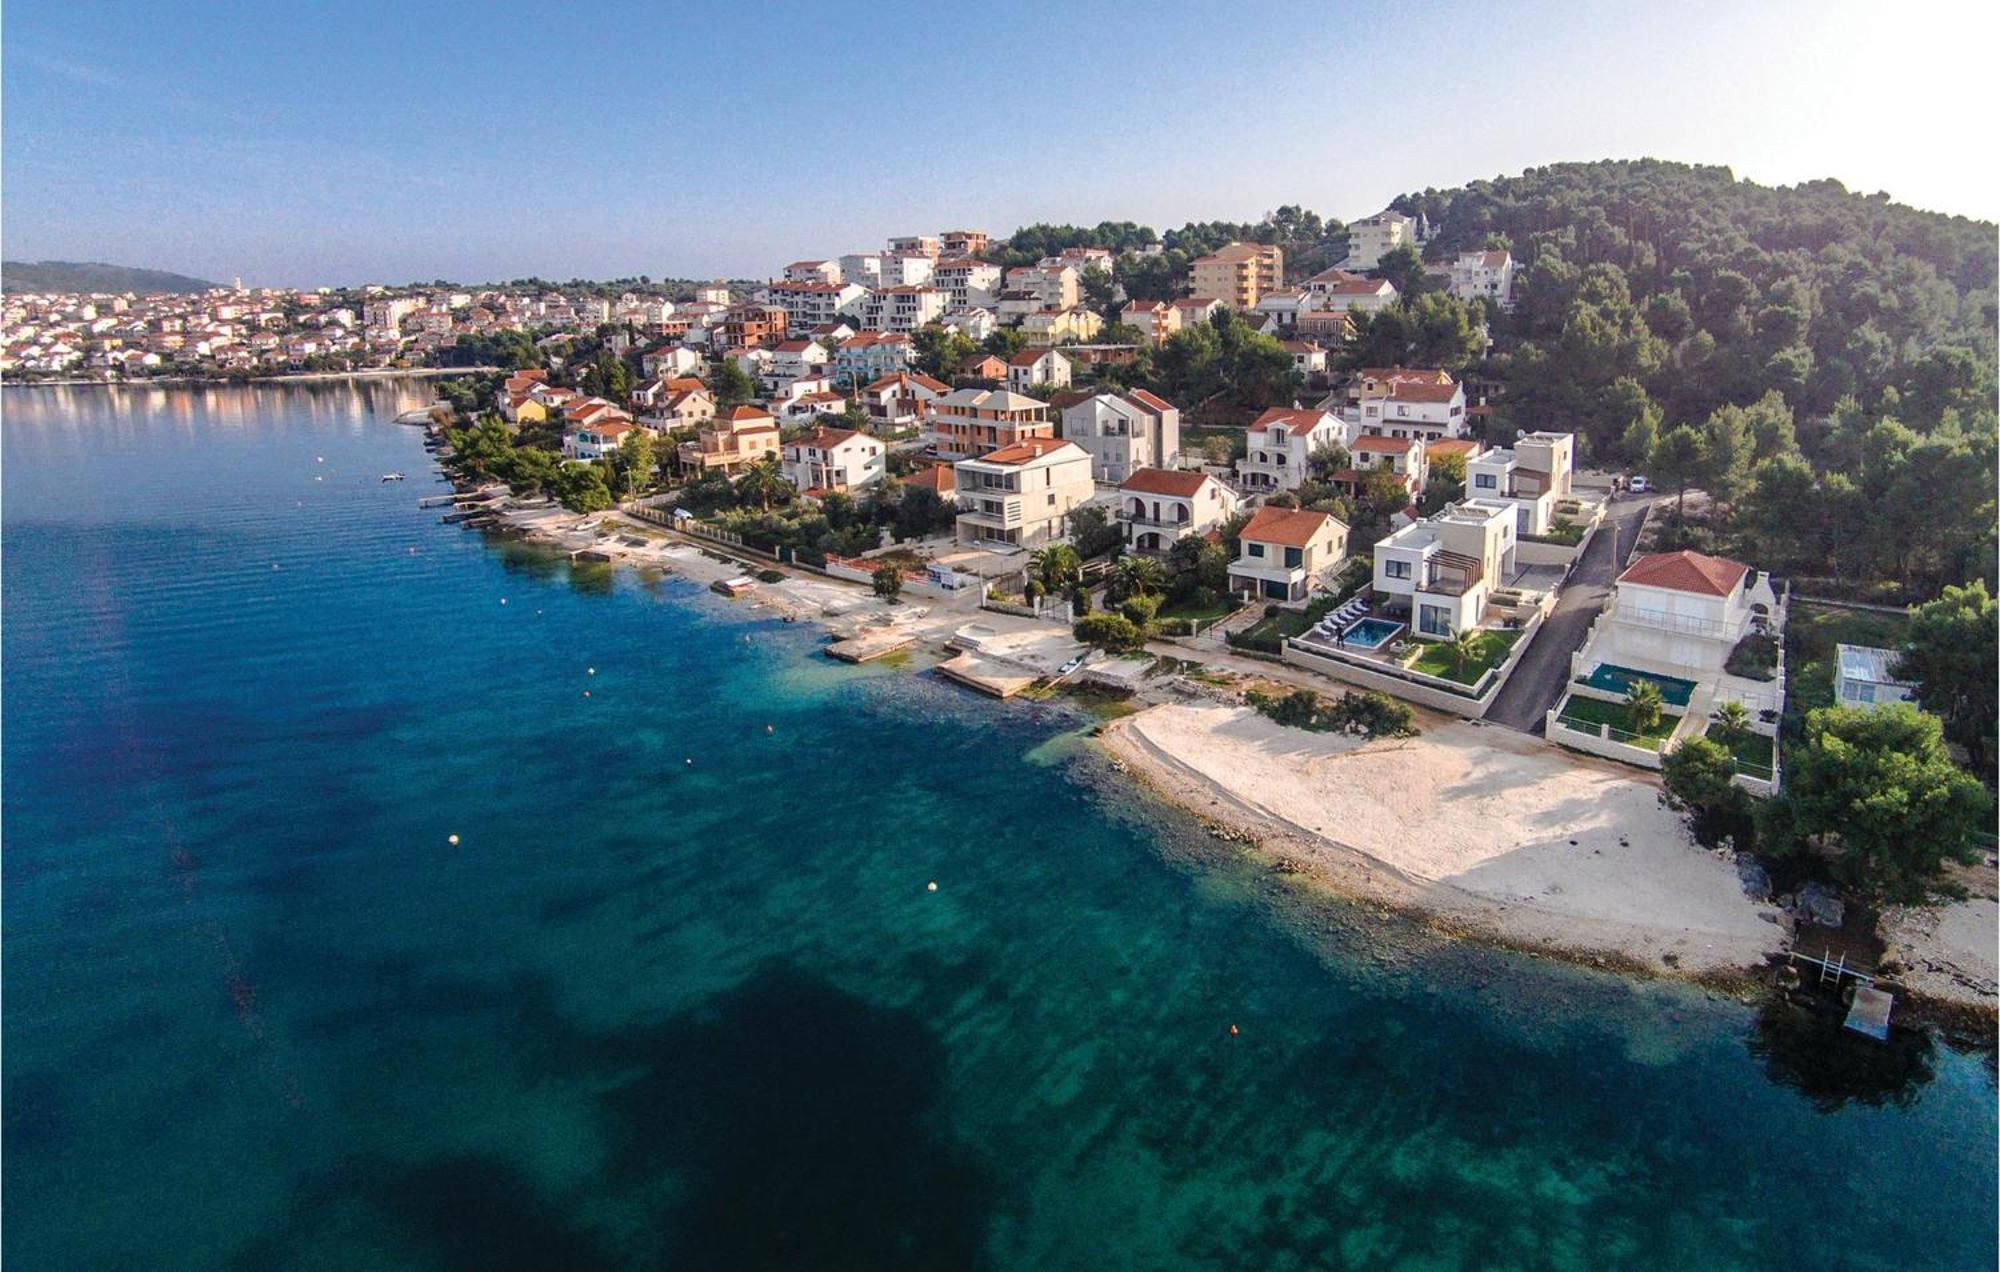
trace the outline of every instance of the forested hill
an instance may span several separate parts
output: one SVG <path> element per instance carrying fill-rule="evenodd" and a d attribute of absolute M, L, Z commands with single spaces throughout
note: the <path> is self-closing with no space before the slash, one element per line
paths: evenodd
<path fill-rule="evenodd" d="M 1513 313 L 1494 317 L 1495 353 L 1487 364 L 1502 425 L 1576 430 L 1591 462 L 1643 465 L 1671 490 L 1693 486 L 1713 493 L 1727 515 L 1685 529 L 1691 545 L 1740 550 L 1772 569 L 1896 581 L 1919 590 L 1994 573 L 1996 230 L 1994 224 L 1921 211 L 1823 181 L 1776 189 L 1736 180 L 1726 168 L 1640 161 L 1556 165 L 1454 190 L 1405 195 L 1393 207 L 1426 215 L 1435 231 L 1423 254 L 1435 264 L 1473 247 L 1508 246 L 1522 265 Z"/>
<path fill-rule="evenodd" d="M 93 262 L 44 261 L 35 263 L 6 261 L 0 264 L 0 285 L 7 292 L 113 294 L 198 293 L 214 287 L 214 283 L 170 272 Z"/>

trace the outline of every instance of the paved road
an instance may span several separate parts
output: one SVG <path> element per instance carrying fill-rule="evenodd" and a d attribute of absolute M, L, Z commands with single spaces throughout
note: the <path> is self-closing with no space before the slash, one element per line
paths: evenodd
<path fill-rule="evenodd" d="M 1546 711 L 1557 703 L 1568 679 L 1570 659 L 1609 596 L 1611 582 L 1630 556 L 1638 526 L 1651 496 L 1623 496 L 1614 505 L 1607 524 L 1594 535 L 1568 586 L 1562 590 L 1556 609 L 1547 617 L 1484 719 L 1533 734 L 1543 731 Z M 1615 541 L 1618 560 L 1612 560 Z"/>

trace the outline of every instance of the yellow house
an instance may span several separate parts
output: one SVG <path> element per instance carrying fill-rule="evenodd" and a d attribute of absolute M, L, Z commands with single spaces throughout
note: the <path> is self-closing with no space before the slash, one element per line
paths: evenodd
<path fill-rule="evenodd" d="M 544 404 L 532 398 L 524 396 L 511 404 L 511 414 L 516 423 L 535 422 L 547 422 L 548 412 Z"/>
<path fill-rule="evenodd" d="M 1098 335 L 1102 329 L 1102 319 L 1093 311 L 1080 307 L 1041 311 L 1025 315 L 1020 326 L 1029 345 L 1042 346 L 1054 345 L 1066 340 L 1087 341 Z"/>

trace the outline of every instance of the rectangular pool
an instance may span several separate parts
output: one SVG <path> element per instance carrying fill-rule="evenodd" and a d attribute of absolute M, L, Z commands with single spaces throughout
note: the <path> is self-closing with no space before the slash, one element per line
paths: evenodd
<path fill-rule="evenodd" d="M 1639 670 L 1614 664 L 1602 663 L 1592 669 L 1583 682 L 1593 688 L 1622 695 L 1628 693 L 1635 682 L 1644 680 L 1653 682 L 1659 689 L 1664 703 L 1677 707 L 1686 707 L 1697 683 L 1688 680 Z"/>
<path fill-rule="evenodd" d="M 1404 623 L 1371 617 L 1359 620 L 1342 634 L 1340 643 L 1346 647 L 1372 651 L 1386 644 L 1404 629 Z"/>

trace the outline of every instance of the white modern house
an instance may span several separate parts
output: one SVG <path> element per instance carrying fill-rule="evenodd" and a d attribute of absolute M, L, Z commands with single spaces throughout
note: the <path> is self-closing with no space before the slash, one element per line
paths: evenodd
<path fill-rule="evenodd" d="M 1485 450 L 1466 459 L 1466 493 L 1473 498 L 1511 502 L 1518 510 L 1520 534 L 1546 535 L 1552 527 L 1556 502 L 1570 495 L 1574 465 L 1574 436 L 1568 433 L 1534 432 L 1519 435 L 1511 448 Z"/>
<path fill-rule="evenodd" d="M 1174 463 L 1180 451 L 1180 412 L 1171 403 L 1141 388 L 1119 394 L 1100 392 L 1062 409 L 1061 435 L 1091 453 L 1094 479 L 1108 483 L 1119 483 L 1140 469 L 1167 467 Z"/>
<path fill-rule="evenodd" d="M 1386 470 L 1401 477 L 1412 499 L 1421 494 L 1428 478 L 1427 452 L 1424 442 L 1415 438 L 1394 438 L 1370 435 L 1353 438 L 1349 445 L 1351 465 L 1356 475 L 1376 469 Z"/>
<path fill-rule="evenodd" d="M 1247 426 L 1247 453 L 1236 465 L 1239 481 L 1246 490 L 1264 492 L 1296 489 L 1308 475 L 1309 461 L 1315 451 L 1328 444 L 1345 443 L 1347 435 L 1341 421 L 1325 409 L 1270 408 Z"/>
<path fill-rule="evenodd" d="M 1126 527 L 1127 542 L 1135 552 L 1160 553 L 1170 550 L 1180 539 L 1213 531 L 1234 515 L 1240 503 L 1234 492 L 1212 476 L 1193 471 L 1142 467 L 1127 475 L 1118 486 L 1117 517 Z"/>
<path fill-rule="evenodd" d="M 1251 598 L 1290 603 L 1305 600 L 1316 585 L 1330 578 L 1345 559 L 1349 526 L 1328 513 L 1263 506 L 1259 508 L 1239 534 L 1240 552 L 1229 568 L 1230 591 Z"/>
<path fill-rule="evenodd" d="M 959 460 L 953 467 L 958 502 L 957 535 L 959 543 L 1000 548 L 1037 548 L 1066 534 L 1068 513 L 1094 496 L 1089 455 L 1072 443 L 1046 437 L 1027 437 L 975 458 Z"/>
<path fill-rule="evenodd" d="M 1482 623 L 1493 591 L 1504 584 L 1513 572 L 1517 542 L 1512 505 L 1468 500 L 1449 506 L 1435 516 L 1411 524 L 1375 544 L 1373 590 L 1388 611 L 1406 617 L 1414 635 L 1446 640 Z"/>
<path fill-rule="evenodd" d="M 885 447 L 879 440 L 854 430 L 830 427 L 822 427 L 783 446 L 783 469 L 785 477 L 801 491 L 858 491 L 872 486 L 881 480 L 885 472 Z"/>
<path fill-rule="evenodd" d="M 1071 384 L 1072 370 L 1070 360 L 1062 354 L 1050 348 L 1031 348 L 1018 351 L 1008 359 L 1007 386 L 1017 392 L 1026 393 L 1038 388 L 1062 388 Z"/>
<path fill-rule="evenodd" d="M 1460 300 L 1489 299 L 1503 309 L 1512 309 L 1512 287 L 1517 268 L 1508 250 L 1460 252 L 1450 267 L 1449 293 Z"/>
<path fill-rule="evenodd" d="M 844 316 L 858 315 L 869 296 L 867 289 L 851 282 L 785 281 L 772 284 L 768 289 L 769 303 L 786 311 L 788 329 L 809 331 L 817 327 L 835 322 Z"/>
<path fill-rule="evenodd" d="M 1898 702 L 1915 702 L 1917 685 L 1894 675 L 1894 669 L 1902 657 L 1900 650 L 1840 644 L 1836 646 L 1837 658 L 1835 696 L 1837 705 L 1869 709 Z"/>

